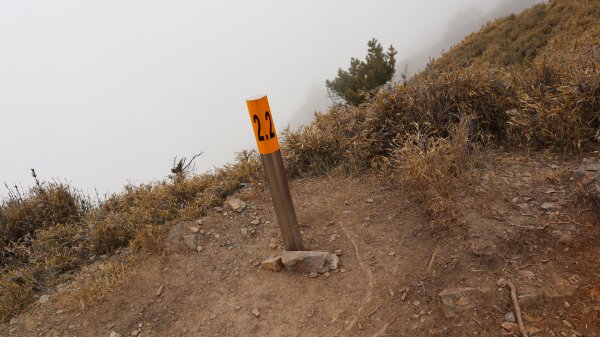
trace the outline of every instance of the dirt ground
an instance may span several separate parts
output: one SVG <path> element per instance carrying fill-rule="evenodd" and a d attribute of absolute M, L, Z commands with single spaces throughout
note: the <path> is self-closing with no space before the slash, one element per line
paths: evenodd
<path fill-rule="evenodd" d="M 396 184 L 375 175 L 352 178 L 331 177 L 292 181 L 291 187 L 305 244 L 310 250 L 342 251 L 339 270 L 314 278 L 284 270 L 277 273 L 259 268 L 258 262 L 281 251 L 283 244 L 267 191 L 257 186 L 235 195 L 249 204 L 243 212 L 212 213 L 202 219 L 202 252 L 177 251 L 157 256 L 149 256 L 139 263 L 126 283 L 114 289 L 101 302 L 83 309 L 61 306 L 58 292 L 50 293 L 48 302 L 34 304 L 24 313 L 0 327 L 2 336 L 110 336 L 113 331 L 124 336 L 236 336 L 493 336 L 520 334 L 507 332 L 501 325 L 513 308 L 509 291 L 500 279 L 513 280 L 520 293 L 525 326 L 533 336 L 600 336 L 600 229 L 597 209 L 580 196 L 570 176 L 580 160 L 560 160 L 544 154 L 522 155 L 497 154 L 487 167 L 476 172 L 477 183 L 464 188 L 453 203 L 455 221 L 446 230 L 432 229 L 429 216 L 410 200 Z M 472 288 L 457 302 L 463 310 L 453 318 L 445 318 L 439 294 L 448 288 Z M 260 219 L 260 225 L 250 225 L 257 215 Z M 270 247 L 271 241 L 278 244 L 277 250 Z M 156 291 L 163 285 L 160 297 Z"/>

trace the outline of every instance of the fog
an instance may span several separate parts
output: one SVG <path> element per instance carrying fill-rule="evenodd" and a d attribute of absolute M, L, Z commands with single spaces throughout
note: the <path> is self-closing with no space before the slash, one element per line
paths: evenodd
<path fill-rule="evenodd" d="M 236 151 L 255 148 L 254 139 L 244 98 L 260 93 L 268 94 L 276 127 L 280 131 L 291 122 L 294 126 L 306 121 L 315 110 L 324 110 L 329 102 L 324 87 L 325 80 L 334 78 L 339 67 L 346 68 L 351 57 L 364 58 L 367 40 L 375 36 L 385 47 L 391 44 L 398 50 L 398 71 L 406 62 L 415 69 L 491 18 L 524 8 L 536 1 L 501 0 L 303 1 L 192 1 L 106 0 L 102 1 L 56 0 L 52 1 L 0 0 L 0 183 L 32 185 L 30 169 L 34 167 L 41 178 L 67 181 L 86 192 L 97 190 L 100 194 L 120 191 L 124 184 L 146 182 L 163 179 L 167 176 L 174 157 L 204 152 L 197 162 L 196 171 L 202 172 L 232 161 Z"/>

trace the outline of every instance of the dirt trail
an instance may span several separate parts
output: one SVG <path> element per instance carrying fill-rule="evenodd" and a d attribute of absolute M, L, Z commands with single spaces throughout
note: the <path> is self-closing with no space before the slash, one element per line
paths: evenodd
<path fill-rule="evenodd" d="M 600 231 L 596 211 L 591 211 L 579 197 L 569 178 L 576 162 L 561 162 L 541 156 L 537 157 L 498 157 L 493 168 L 478 171 L 478 183 L 465 189 L 462 196 L 454 202 L 456 220 L 449 230 L 433 231 L 426 214 L 408 200 L 401 189 L 376 177 L 346 178 L 335 177 L 293 181 L 291 186 L 306 246 L 310 249 L 343 252 L 340 268 L 328 276 L 313 278 L 285 271 L 274 273 L 257 267 L 257 262 L 278 252 L 268 247 L 271 240 L 283 245 L 266 191 L 254 189 L 239 194 L 249 205 L 243 213 L 212 213 L 203 219 L 203 252 L 176 252 L 147 258 L 139 264 L 126 284 L 107 295 L 102 302 L 84 309 L 60 308 L 52 293 L 47 304 L 36 304 L 10 324 L 0 326 L 2 336 L 109 336 L 112 330 L 126 336 L 139 329 L 139 336 L 291 336 L 497 336 L 503 334 L 504 315 L 512 309 L 508 288 L 497 286 L 499 278 L 515 280 L 520 291 L 536 298 L 524 305 L 525 325 L 542 336 L 600 335 Z M 444 317 L 438 295 L 442 290 L 455 287 L 477 287 L 477 295 L 469 299 L 475 307 L 451 319 Z M 248 227 L 255 215 L 262 219 L 254 235 L 241 234 L 240 227 Z M 551 203 L 556 210 L 541 209 L 543 203 Z M 155 293 L 162 284 L 164 289 L 159 297 Z M 252 313 L 258 308 L 259 318 Z"/>

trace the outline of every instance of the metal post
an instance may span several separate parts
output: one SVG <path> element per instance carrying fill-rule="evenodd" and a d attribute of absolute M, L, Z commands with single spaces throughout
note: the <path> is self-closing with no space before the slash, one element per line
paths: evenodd
<path fill-rule="evenodd" d="M 304 248 L 298 227 L 298 223 L 285 172 L 282 158 L 271 112 L 266 95 L 259 95 L 246 100 L 258 147 L 274 207 L 279 226 L 283 236 L 286 250 L 291 251 L 295 251 L 304 250 Z"/>

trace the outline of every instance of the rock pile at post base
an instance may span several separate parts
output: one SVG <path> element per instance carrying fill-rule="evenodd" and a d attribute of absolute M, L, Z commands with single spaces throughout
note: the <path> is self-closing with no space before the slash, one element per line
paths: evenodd
<path fill-rule="evenodd" d="M 281 270 L 283 266 L 290 271 L 305 273 L 317 273 L 322 274 L 338 268 L 339 258 L 334 254 L 328 252 L 316 251 L 285 251 L 280 256 L 268 258 L 261 263 L 262 268 L 269 270 L 276 271 Z"/>

